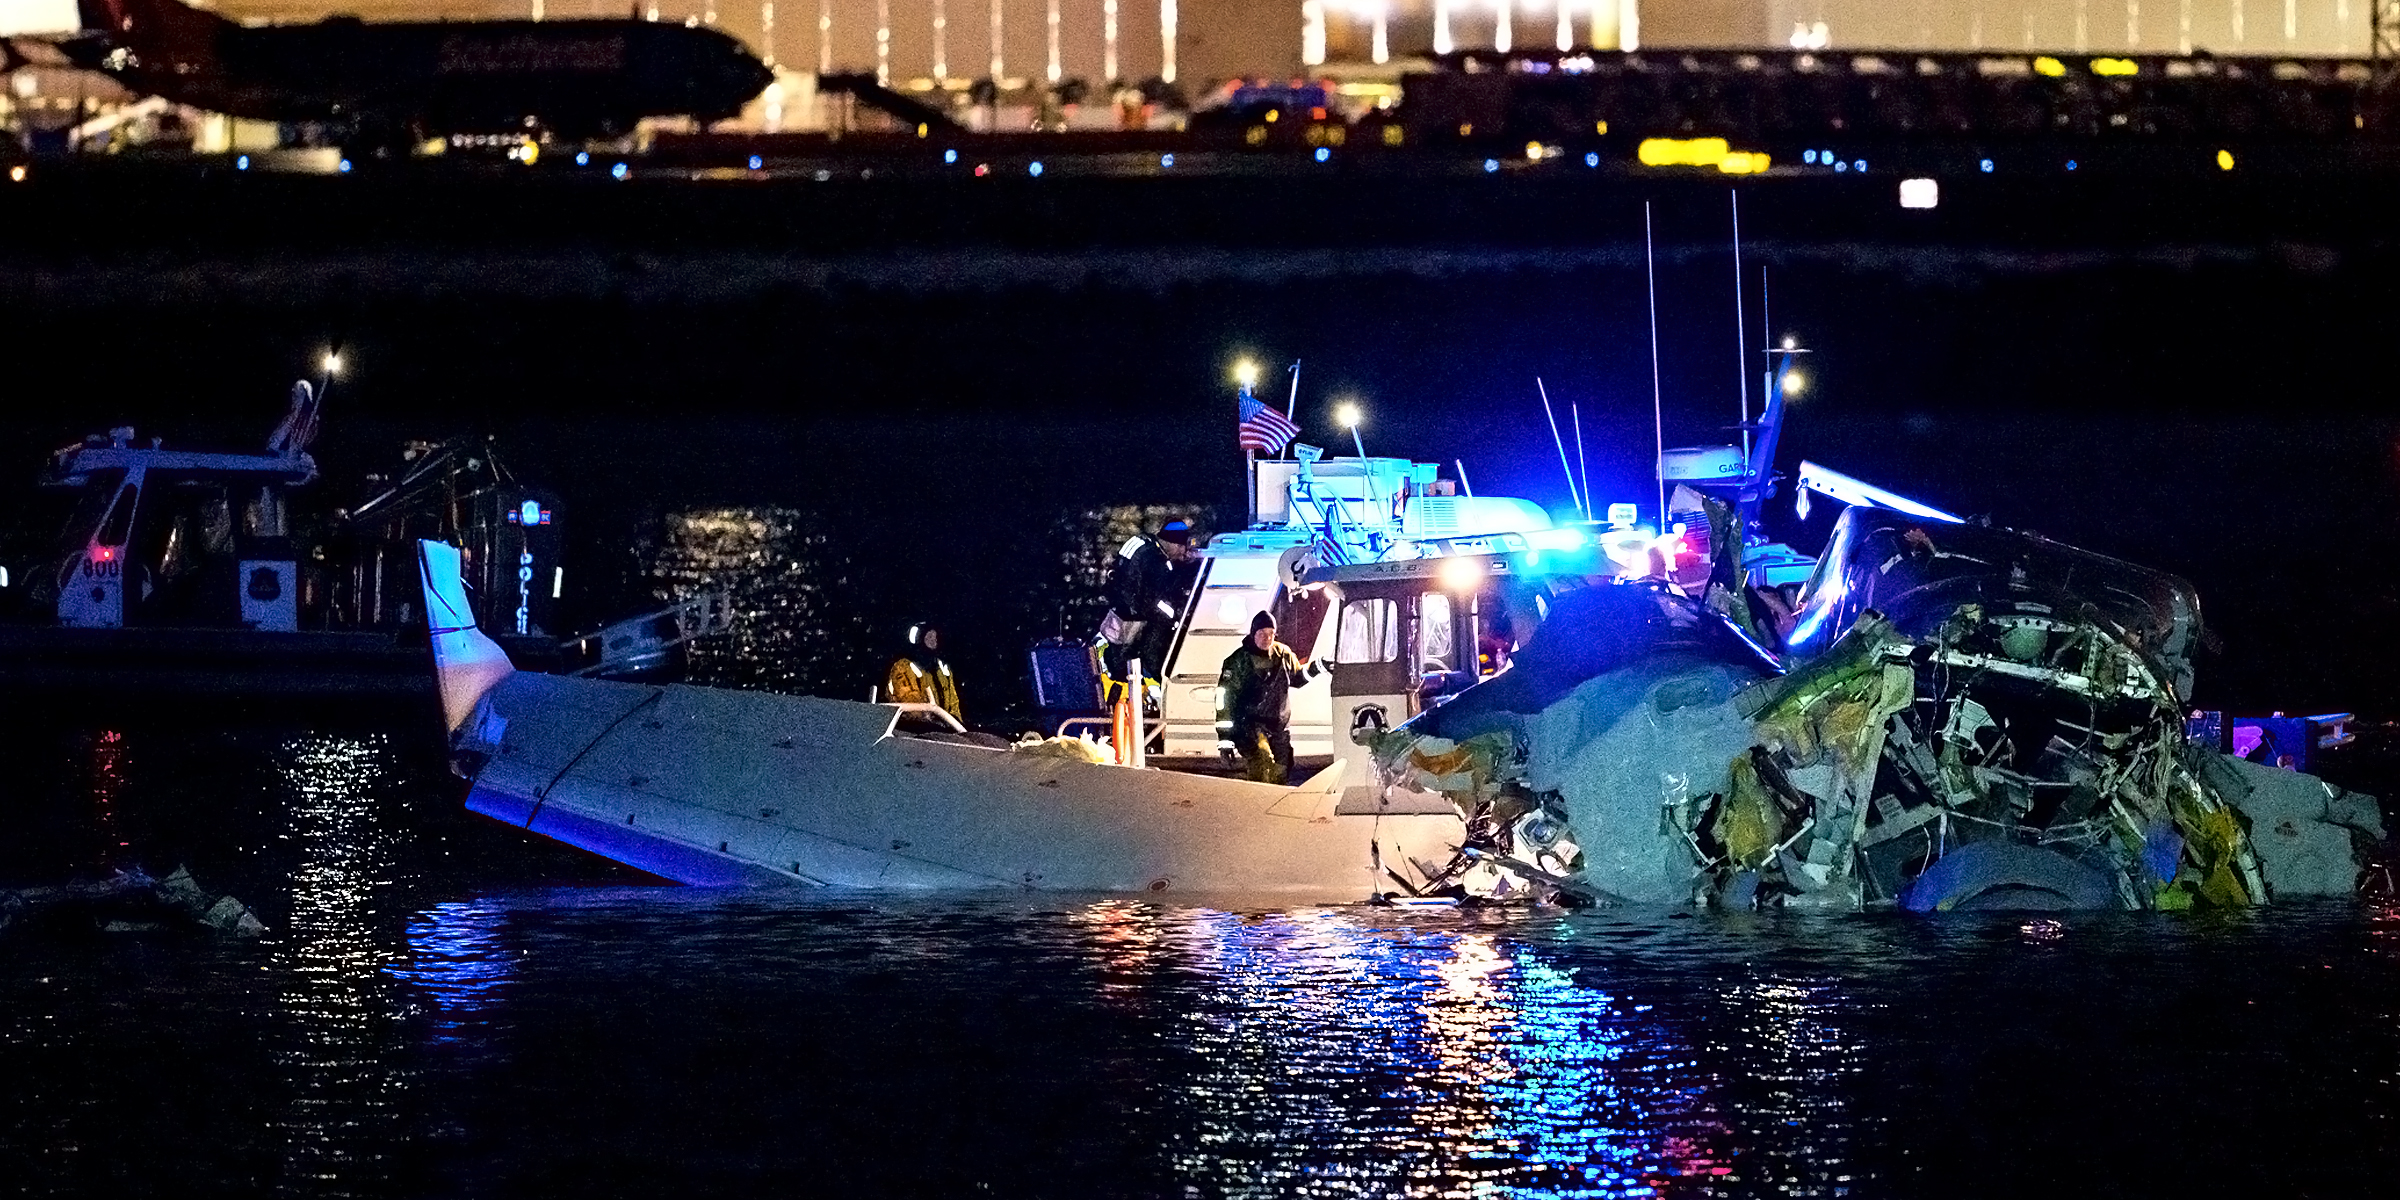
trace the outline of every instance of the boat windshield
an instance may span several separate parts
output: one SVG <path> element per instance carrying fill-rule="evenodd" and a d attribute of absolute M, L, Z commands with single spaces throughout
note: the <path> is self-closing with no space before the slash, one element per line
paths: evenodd
<path fill-rule="evenodd" d="M 126 474 L 121 468 L 90 472 L 60 535 L 60 548 L 63 553 L 78 557 L 91 542 L 117 497 Z M 132 506 L 128 504 L 125 511 L 129 519 Z"/>

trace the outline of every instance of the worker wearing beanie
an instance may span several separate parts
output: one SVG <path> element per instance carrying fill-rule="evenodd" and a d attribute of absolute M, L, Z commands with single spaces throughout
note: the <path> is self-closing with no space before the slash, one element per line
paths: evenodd
<path fill-rule="evenodd" d="M 1287 783 L 1293 756 L 1290 738 L 1290 689 L 1303 685 L 1323 670 L 1317 663 L 1300 663 L 1294 650 L 1276 640 L 1274 617 L 1263 610 L 1252 619 L 1249 636 L 1224 662 L 1219 678 L 1217 724 L 1220 754 L 1230 760 L 1237 751 L 1243 758 L 1248 780 L 1274 784 Z"/>

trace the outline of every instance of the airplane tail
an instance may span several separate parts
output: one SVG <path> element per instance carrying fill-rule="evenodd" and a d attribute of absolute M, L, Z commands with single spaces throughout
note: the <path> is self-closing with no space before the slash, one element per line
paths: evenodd
<path fill-rule="evenodd" d="M 420 576 L 437 673 L 437 683 L 448 731 L 457 736 L 473 717 L 483 697 L 515 671 L 504 650 L 478 628 L 464 587 L 461 550 L 446 543 L 419 539 Z"/>

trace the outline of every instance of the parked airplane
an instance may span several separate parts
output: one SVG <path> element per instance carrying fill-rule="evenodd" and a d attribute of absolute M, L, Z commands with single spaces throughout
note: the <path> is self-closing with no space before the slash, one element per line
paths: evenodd
<path fill-rule="evenodd" d="M 375 23 L 339 16 L 312 24 L 247 27 L 171 0 L 79 0 L 86 24 L 102 37 L 77 43 L 82 58 L 132 89 L 192 107 L 248 119 L 328 125 L 349 145 L 388 150 L 439 134 L 541 130 L 571 138 L 623 135 L 645 116 L 690 116 L 706 122 L 733 116 L 769 83 L 773 74 L 735 39 L 715 29 L 629 19 Z"/>

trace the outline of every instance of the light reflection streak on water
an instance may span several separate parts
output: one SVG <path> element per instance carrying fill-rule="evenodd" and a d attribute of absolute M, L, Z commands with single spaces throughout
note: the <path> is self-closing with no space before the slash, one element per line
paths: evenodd
<path fill-rule="evenodd" d="M 1320 910 L 1257 917 L 1199 910 L 1183 913 L 1173 938 L 1185 959 L 1209 977 L 1210 993 L 1183 1017 L 1195 1073 L 1182 1088 L 1194 1144 L 1172 1153 L 1174 1172 L 1190 1189 L 1233 1195 L 1550 1195 L 1643 1196 L 1707 1185 L 1728 1171 L 1712 1147 L 1723 1133 L 1707 1106 L 1714 1083 L 1693 1048 L 1659 1020 L 1489 929 L 1370 925 L 1364 916 Z"/>
<path fill-rule="evenodd" d="M 460 1043 L 470 1029 L 484 1025 L 504 986 L 514 977 L 513 964 L 499 935 L 505 919 L 504 910 L 485 902 L 457 901 L 439 904 L 411 919 L 407 933 L 408 959 L 389 968 L 390 976 L 421 989 L 435 1007 L 432 1040 L 437 1044 Z"/>
<path fill-rule="evenodd" d="M 1733 985 L 1722 996 L 1721 1010 L 1737 1015 L 1736 1030 L 1741 1044 L 1734 1049 L 1753 1085 L 1743 1094 L 1759 1098 L 1737 1103 L 1737 1114 L 1744 1128 L 1782 1128 L 1792 1131 L 1790 1140 L 1757 1160 L 1745 1173 L 1749 1183 L 1768 1183 L 1784 1196 L 1841 1196 L 1853 1186 L 1853 1141 L 1867 1135 L 1860 1129 L 1861 1119 L 1848 1111 L 1850 1078 L 1863 1070 L 1864 1049 L 1835 1018 L 1844 1011 L 1860 1011 L 1868 1003 L 1848 996 L 1831 980 L 1775 976 Z"/>
<path fill-rule="evenodd" d="M 380 1190 L 391 1166 L 386 1149 L 402 1137 L 396 1098 L 407 1085 L 407 1073 L 390 1061 L 389 1044 L 396 1013 L 381 971 L 385 954 L 376 939 L 378 900 L 391 885 L 392 846 L 377 811 L 377 790 L 390 776 L 388 740 L 312 736 L 292 740 L 280 748 L 289 826 L 299 851 L 288 927 L 274 942 L 269 965 L 278 993 L 276 1061 L 284 1076 L 287 1101 L 279 1120 L 286 1194 L 345 1196 Z"/>
<path fill-rule="evenodd" d="M 1100 992 L 1103 997 L 1120 1002 L 1135 1000 L 1160 957 L 1164 938 L 1162 934 L 1162 911 L 1158 905 L 1134 901 L 1108 900 L 1091 903 L 1068 918 L 1083 930 L 1101 969 Z"/>
<path fill-rule="evenodd" d="M 124 852 L 130 848 L 118 824 L 118 801 L 125 784 L 125 746 L 122 731 L 107 729 L 96 734 L 91 747 L 89 780 L 100 843 L 97 866 L 105 872 L 123 865 Z"/>

